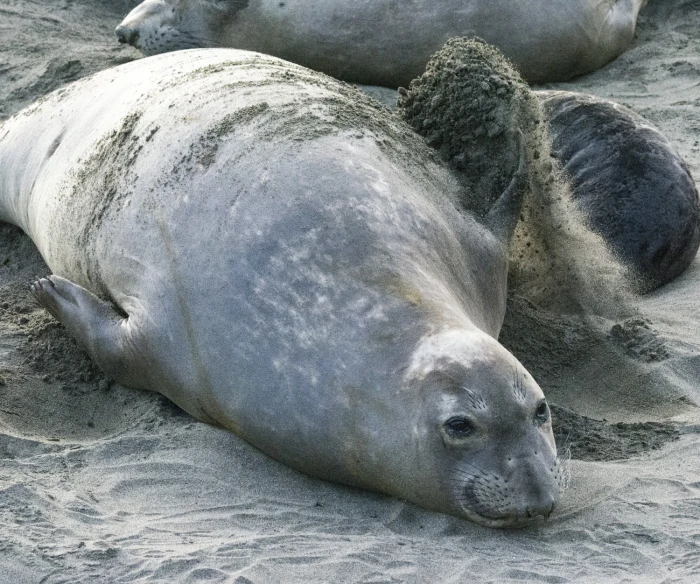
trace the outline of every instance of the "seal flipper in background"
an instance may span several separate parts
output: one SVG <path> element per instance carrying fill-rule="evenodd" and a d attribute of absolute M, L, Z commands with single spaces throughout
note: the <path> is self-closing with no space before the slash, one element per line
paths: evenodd
<path fill-rule="evenodd" d="M 30 289 L 39 304 L 67 328 L 108 376 L 124 386 L 140 389 L 149 389 L 143 383 L 144 376 L 139 374 L 138 367 L 133 367 L 137 363 L 141 363 L 140 354 L 134 343 L 135 338 L 133 318 L 120 314 L 111 303 L 103 301 L 87 290 L 59 276 L 52 275 L 30 284 Z"/>

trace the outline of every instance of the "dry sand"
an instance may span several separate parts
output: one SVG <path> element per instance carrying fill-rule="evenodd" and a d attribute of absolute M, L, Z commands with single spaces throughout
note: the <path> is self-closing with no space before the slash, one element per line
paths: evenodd
<path fill-rule="evenodd" d="M 191 419 L 159 396 L 111 385 L 49 316 L 34 305 L 25 284 L 48 271 L 31 242 L 14 227 L 1 225 L 0 242 L 0 584 L 103 582 L 349 582 L 382 583 L 397 582 L 700 583 L 700 260 L 677 281 L 648 296 L 628 302 L 616 317 L 546 311 L 515 292 L 501 338 L 537 377 L 553 405 L 558 444 L 572 455 L 570 486 L 557 513 L 546 523 L 520 531 L 495 531 L 382 496 L 310 479 L 274 462 L 234 436 Z M 700 0 L 651 0 L 640 16 L 638 37 L 630 51 L 602 70 L 576 81 L 547 87 L 588 92 L 624 103 L 650 119 L 672 140 L 700 182 Z M 2 0 L 0 14 L 0 121 L 60 84 L 140 56 L 134 50 L 115 45 L 111 31 L 134 2 L 120 0 Z"/>

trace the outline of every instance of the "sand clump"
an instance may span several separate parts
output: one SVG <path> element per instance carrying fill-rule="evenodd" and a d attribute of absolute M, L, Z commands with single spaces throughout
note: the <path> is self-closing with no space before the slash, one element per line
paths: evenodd
<path fill-rule="evenodd" d="M 605 461 L 627 459 L 651 450 L 658 450 L 670 441 L 678 440 L 681 433 L 677 427 L 666 423 L 652 422 L 641 422 L 631 423 L 621 422 L 611 423 L 581 415 L 566 407 L 552 405 L 551 409 L 554 434 L 559 452 L 578 460 L 593 461 Z"/>
<path fill-rule="evenodd" d="M 630 318 L 621 323 L 617 323 L 611 328 L 610 335 L 620 346 L 624 347 L 625 352 L 630 356 L 649 363 L 661 361 L 670 358 L 670 353 L 662 336 L 651 327 L 651 323 L 645 318 Z"/>
<path fill-rule="evenodd" d="M 460 175 L 465 184 L 463 204 L 466 209 L 483 216 L 508 185 L 519 164 L 519 150 L 516 137 L 517 128 L 526 136 L 528 158 L 539 157 L 537 129 L 542 118 L 538 100 L 513 67 L 497 49 L 478 39 L 452 38 L 430 60 L 423 75 L 411 82 L 408 89 L 400 89 L 397 105 L 401 115 Z"/>

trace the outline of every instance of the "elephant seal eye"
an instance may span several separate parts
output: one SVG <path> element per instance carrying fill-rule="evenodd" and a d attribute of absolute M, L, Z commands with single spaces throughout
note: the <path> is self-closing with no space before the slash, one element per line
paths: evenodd
<path fill-rule="evenodd" d="M 542 423 L 546 422 L 549 418 L 549 409 L 546 401 L 542 400 L 537 406 L 535 413 L 535 418 L 538 423 Z"/>
<path fill-rule="evenodd" d="M 473 423 L 468 419 L 461 417 L 456 417 L 449 420 L 445 423 L 445 428 L 448 433 L 456 437 L 465 437 L 471 434 L 475 430 Z"/>

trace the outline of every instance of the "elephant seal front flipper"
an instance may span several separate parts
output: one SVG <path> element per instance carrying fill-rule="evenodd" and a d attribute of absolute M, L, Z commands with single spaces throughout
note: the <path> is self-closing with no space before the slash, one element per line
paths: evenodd
<path fill-rule="evenodd" d="M 122 385 L 143 389 L 147 388 L 139 374 L 139 366 L 138 351 L 134 351 L 132 318 L 121 316 L 112 304 L 103 301 L 87 290 L 57 275 L 52 275 L 30 284 L 30 290 L 39 304 L 67 328 L 70 332 L 82 345 L 107 375 Z"/>

